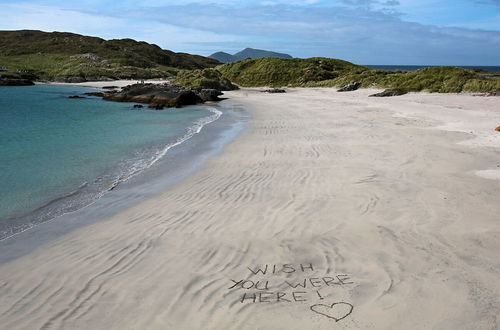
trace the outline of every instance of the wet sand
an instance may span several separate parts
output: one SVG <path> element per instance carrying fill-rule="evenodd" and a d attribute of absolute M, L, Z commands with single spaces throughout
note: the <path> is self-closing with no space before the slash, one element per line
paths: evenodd
<path fill-rule="evenodd" d="M 332 89 L 293 89 L 285 94 L 265 94 L 253 89 L 225 93 L 232 102 L 245 104 L 254 116 L 246 130 L 200 170 L 159 195 L 105 220 L 76 230 L 46 244 L 31 253 L 0 266 L 0 329 L 440 329 L 497 329 L 500 315 L 500 183 L 498 179 L 500 135 L 492 130 L 500 124 L 500 98 L 465 95 L 412 94 L 391 98 L 369 98 L 370 89 L 338 94 Z M 488 178 L 478 175 L 488 170 Z"/>

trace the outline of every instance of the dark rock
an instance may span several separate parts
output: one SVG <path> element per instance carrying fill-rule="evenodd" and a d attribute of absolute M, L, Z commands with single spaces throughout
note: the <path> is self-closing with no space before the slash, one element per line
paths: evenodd
<path fill-rule="evenodd" d="M 7 78 L 6 78 L 0 78 L 0 86 L 29 86 L 34 85 L 34 82 L 28 79 Z"/>
<path fill-rule="evenodd" d="M 500 126 L 499 126 L 495 128 L 495 131 L 499 131 L 500 133 Z"/>
<path fill-rule="evenodd" d="M 79 54 L 71 56 L 69 57 L 72 58 L 81 58 L 90 59 L 96 61 L 107 61 L 102 58 L 99 56 L 95 54 L 91 53 L 86 53 L 84 54 Z"/>
<path fill-rule="evenodd" d="M 149 107 L 155 109 L 162 109 L 165 107 L 181 107 L 185 105 L 192 105 L 203 102 L 202 98 L 198 95 L 196 91 L 184 88 L 176 85 L 166 84 L 133 84 L 125 87 L 119 92 L 104 93 L 103 99 L 111 101 L 122 102 L 132 102 L 149 104 Z"/>
<path fill-rule="evenodd" d="M 219 90 L 215 89 L 202 89 L 196 91 L 197 95 L 200 97 L 203 102 L 210 101 L 218 101 L 220 100 L 219 96 L 224 94 Z"/>
<path fill-rule="evenodd" d="M 163 110 L 164 108 L 164 106 L 160 104 L 155 103 L 151 103 L 148 107 L 152 109 L 159 110 Z"/>
<path fill-rule="evenodd" d="M 83 94 L 86 94 L 84 95 L 90 96 L 103 97 L 104 95 L 104 93 L 102 92 L 88 92 Z"/>
<path fill-rule="evenodd" d="M 103 86 L 102 89 L 112 89 L 110 90 L 114 89 L 118 89 L 120 87 L 116 86 Z"/>
<path fill-rule="evenodd" d="M 138 109 L 145 107 L 144 106 L 140 104 L 135 104 L 133 107 L 133 108 Z"/>
<path fill-rule="evenodd" d="M 407 94 L 407 91 L 399 89 L 395 89 L 389 90 L 390 89 L 386 90 L 385 90 L 382 92 L 370 95 L 370 97 L 387 97 L 398 96 L 402 95 Z"/>
<path fill-rule="evenodd" d="M 207 79 L 200 82 L 200 87 L 198 88 L 205 89 L 214 89 L 222 91 L 226 91 L 237 90 L 240 88 L 237 85 L 233 84 L 227 79 L 221 77 L 218 79 Z"/>
<path fill-rule="evenodd" d="M 261 91 L 261 92 L 268 93 L 286 93 L 286 90 L 282 89 L 274 88 L 273 89 L 269 89 Z"/>
<path fill-rule="evenodd" d="M 84 99 L 85 97 L 77 95 L 72 95 L 74 96 L 70 96 L 67 98 L 74 99 Z"/>
<path fill-rule="evenodd" d="M 357 90 L 361 86 L 361 82 L 353 82 L 339 89 L 338 88 L 338 92 L 344 92 Z"/>
<path fill-rule="evenodd" d="M 86 82 L 87 80 L 85 78 L 81 77 L 67 77 L 61 80 L 64 82 L 69 83 L 77 83 Z"/>
<path fill-rule="evenodd" d="M 180 107 L 184 105 L 194 105 L 202 102 L 202 100 L 194 91 L 190 90 L 185 90 L 187 91 L 182 91 L 175 99 L 175 107 Z"/>

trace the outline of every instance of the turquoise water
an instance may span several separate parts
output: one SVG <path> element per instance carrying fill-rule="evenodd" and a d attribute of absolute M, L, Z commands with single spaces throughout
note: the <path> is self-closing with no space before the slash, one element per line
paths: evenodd
<path fill-rule="evenodd" d="M 79 95 L 92 90 L 80 87 L 39 85 L 26 87 L 0 87 L 0 239 L 67 212 L 87 205 L 131 176 L 150 166 L 164 154 L 170 146 L 180 143 L 200 130 L 203 125 L 218 118 L 218 111 L 204 106 L 196 106 L 158 111 L 146 109 L 133 109 L 133 104 L 102 101 L 100 98 L 68 99 L 69 95 Z"/>

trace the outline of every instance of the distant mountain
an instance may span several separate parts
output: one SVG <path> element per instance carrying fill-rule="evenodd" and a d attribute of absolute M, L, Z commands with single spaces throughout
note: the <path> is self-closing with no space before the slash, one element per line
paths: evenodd
<path fill-rule="evenodd" d="M 183 53 L 177 53 L 163 49 L 156 45 L 130 39 L 121 39 L 105 40 L 100 38 L 64 32 L 47 32 L 32 30 L 21 30 L 19 31 L 0 31 L 0 66 L 4 67 L 14 73 L 30 71 L 38 78 L 54 80 L 68 79 L 93 80 L 123 78 L 142 78 L 167 77 L 179 69 L 202 69 L 216 66 L 221 63 L 211 58 Z"/>
<path fill-rule="evenodd" d="M 235 56 L 232 55 L 224 52 L 217 52 L 213 54 L 208 57 L 211 58 L 223 63 L 229 63 L 235 61 L 236 61 Z"/>
<path fill-rule="evenodd" d="M 223 52 L 217 52 L 209 56 L 211 58 L 219 61 L 224 63 L 228 63 L 237 61 L 249 58 L 255 59 L 268 57 L 275 58 L 282 58 L 289 59 L 293 57 L 287 54 L 251 48 L 247 48 L 233 55 Z"/>

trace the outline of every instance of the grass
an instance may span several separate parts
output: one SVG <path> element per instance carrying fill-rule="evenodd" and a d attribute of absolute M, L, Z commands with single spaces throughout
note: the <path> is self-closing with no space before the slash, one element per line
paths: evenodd
<path fill-rule="evenodd" d="M 249 59 L 217 66 L 216 69 L 222 73 L 224 77 L 242 86 L 269 86 L 273 87 L 286 86 L 302 86 L 308 83 L 333 79 L 349 72 L 361 72 L 368 69 L 342 60 L 322 58 L 297 59 L 262 58 L 260 59 Z"/>
<path fill-rule="evenodd" d="M 265 58 L 263 59 L 250 59 L 218 66 L 216 68 L 225 77 L 239 85 L 247 87 L 267 86 L 276 87 L 284 86 L 297 87 L 341 87 L 353 82 L 361 82 L 361 87 L 367 88 L 371 87 L 389 89 L 395 89 L 403 91 L 422 91 L 444 93 L 477 92 L 496 93 L 500 92 L 500 77 L 457 67 L 441 67 L 425 68 L 413 72 L 377 70 L 336 59 L 319 58 L 301 59 L 289 59 Z"/>
<path fill-rule="evenodd" d="M 35 76 L 42 79 L 58 81 L 76 77 L 92 80 L 104 77 L 115 79 L 137 79 L 160 78 L 173 78 L 180 69 L 158 65 L 148 68 L 129 66 L 118 63 L 108 63 L 85 58 L 75 58 L 68 54 L 28 54 L 21 55 L 0 57 L 0 65 L 8 68 L 10 73 L 16 73 L 20 70 L 30 72 Z"/>
<path fill-rule="evenodd" d="M 337 59 L 322 58 L 296 59 L 269 58 L 249 59 L 221 65 L 215 60 L 200 56 L 167 51 L 153 44 L 127 39 L 104 40 L 99 38 L 61 32 L 48 33 L 40 31 L 21 30 L 23 31 L 0 31 L 0 65 L 8 68 L 9 72 L 0 73 L 1 76 L 29 76 L 35 79 L 60 80 L 79 78 L 87 80 L 116 79 L 137 79 L 160 78 L 173 79 L 177 83 L 187 87 L 198 88 L 232 89 L 231 82 L 248 87 L 266 86 L 273 87 L 289 86 L 294 87 L 341 87 L 353 82 L 361 82 L 361 87 L 372 87 L 405 91 L 422 91 L 446 93 L 473 92 L 500 93 L 500 76 L 472 70 L 453 67 L 436 67 L 422 69 L 414 72 L 377 70 Z M 93 53 L 106 60 L 75 57 L 76 54 Z"/>
<path fill-rule="evenodd" d="M 31 70 L 39 79 L 58 80 L 78 77 L 90 80 L 102 77 L 107 77 L 112 79 L 125 78 L 139 79 L 156 78 L 172 78 L 180 69 L 201 69 L 213 67 L 221 63 L 210 58 L 183 53 L 175 53 L 171 51 L 162 49 L 156 45 L 130 39 L 121 39 L 105 40 L 100 38 L 62 32 L 54 32 L 50 33 L 31 30 L 23 30 L 19 31 L 0 31 L 0 66 L 7 67 L 11 75 L 20 70 Z M 85 58 L 76 58 L 71 56 L 88 53 L 94 54 L 106 61 L 102 61 Z"/>
<path fill-rule="evenodd" d="M 179 71 L 176 77 L 173 82 L 182 86 L 190 88 L 214 89 L 225 90 L 231 90 L 237 88 L 230 81 L 229 79 L 223 77 L 222 73 L 215 69 L 205 69 L 201 70 L 185 70 Z"/>

